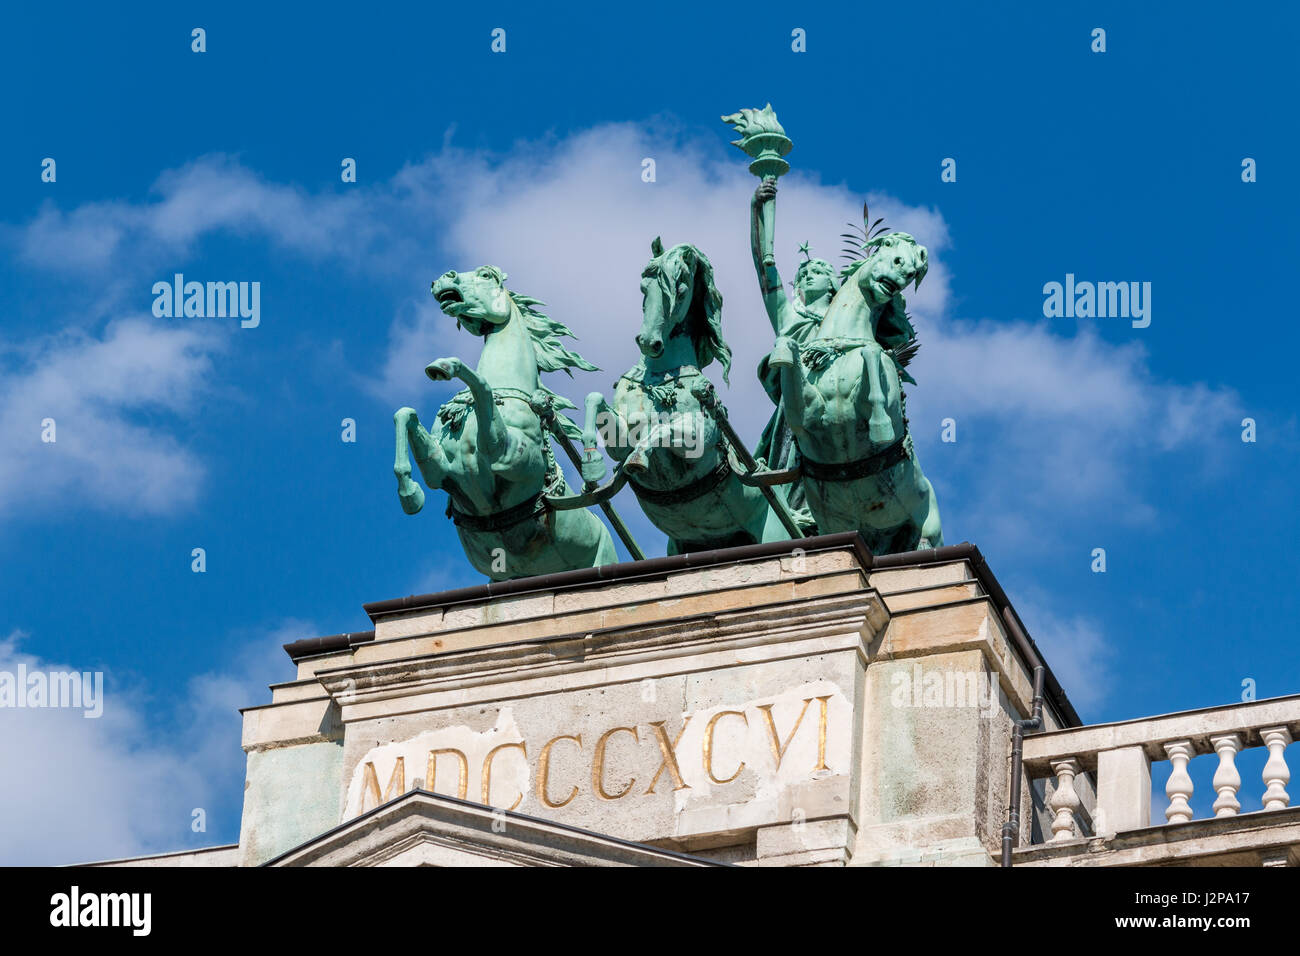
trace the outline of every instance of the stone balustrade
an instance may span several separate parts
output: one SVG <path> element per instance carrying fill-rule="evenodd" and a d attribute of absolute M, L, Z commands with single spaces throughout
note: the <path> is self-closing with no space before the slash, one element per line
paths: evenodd
<path fill-rule="evenodd" d="M 1241 812 L 1243 785 L 1259 796 L 1263 813 L 1287 809 L 1292 799 L 1286 788 L 1291 776 L 1284 751 L 1300 732 L 1300 695 L 1289 696 L 1107 724 L 1090 725 L 1030 736 L 1024 742 L 1024 762 L 1028 779 L 1049 777 L 1045 804 L 1051 818 L 1049 835 L 1044 833 L 1044 842 L 1055 843 L 1169 824 L 1187 823 L 1193 820 L 1192 797 L 1195 789 L 1187 765 L 1194 756 L 1217 753 L 1218 761 L 1212 784 L 1216 795 L 1212 807 L 1212 817 L 1235 817 Z M 1168 806 L 1153 821 L 1151 802 L 1151 761 L 1168 760 L 1172 768 L 1165 790 Z M 1259 782 L 1244 783 L 1235 761 L 1244 749 L 1266 747 L 1269 754 Z M 1080 783 L 1087 776 L 1095 789 L 1095 806 L 1084 806 Z"/>

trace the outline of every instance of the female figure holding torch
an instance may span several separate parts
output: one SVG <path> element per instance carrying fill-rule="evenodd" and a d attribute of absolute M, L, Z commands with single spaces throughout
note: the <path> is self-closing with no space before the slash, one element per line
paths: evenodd
<path fill-rule="evenodd" d="M 826 260 L 809 256 L 807 242 L 799 247 L 806 257 L 795 274 L 793 303 L 787 296 L 775 263 L 765 263 L 764 249 L 772 249 L 773 208 L 777 191 L 775 175 L 761 180 L 751 202 L 751 248 L 765 308 L 777 337 L 786 336 L 801 345 L 815 336 L 838 287 L 833 267 Z M 769 367 L 769 357 L 764 357 L 758 368 L 759 379 L 777 406 L 760 439 L 755 454 L 766 461 L 769 469 L 780 470 L 793 467 L 797 460 L 796 446 L 785 419 L 780 396 L 780 377 L 778 371 Z M 815 533 L 811 516 L 806 509 L 802 484 L 778 486 L 795 516 L 809 534 Z"/>
<path fill-rule="evenodd" d="M 732 143 L 750 157 L 749 171 L 761 179 L 751 203 L 751 246 L 765 308 L 777 337 L 786 336 L 801 345 L 815 334 L 838 288 L 831 263 L 809 256 L 807 242 L 800 246 L 806 257 L 795 275 L 795 303 L 788 300 L 775 264 L 774 247 L 774 213 L 777 178 L 791 168 L 784 157 L 793 146 L 769 104 L 761 110 L 748 108 L 721 118 L 741 137 Z M 785 419 L 780 396 L 780 378 L 766 356 L 759 365 L 759 379 L 777 407 L 755 451 L 773 471 L 793 467 L 797 460 L 796 447 Z M 805 508 L 801 482 L 777 487 L 808 534 L 815 533 L 814 521 Z"/>

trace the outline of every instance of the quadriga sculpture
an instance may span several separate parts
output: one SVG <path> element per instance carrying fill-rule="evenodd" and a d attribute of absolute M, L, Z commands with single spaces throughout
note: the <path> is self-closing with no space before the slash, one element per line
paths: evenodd
<path fill-rule="evenodd" d="M 665 251 L 657 237 L 652 244 L 652 257 L 642 273 L 643 319 L 636 341 L 643 357 L 616 382 L 612 407 L 598 391 L 588 395 L 583 437 L 586 449 L 584 477 L 598 479 L 604 470 L 597 446 L 597 432 L 605 439 L 606 450 L 619 464 L 649 520 L 669 537 L 668 554 L 789 538 L 759 488 L 742 484 L 732 469 L 716 418 L 701 405 L 700 395 L 712 396 L 712 387 L 702 370 L 718 360 L 727 379 L 732 355 L 721 333 L 722 296 L 715 287 L 712 265 L 697 247 L 682 243 Z"/>
<path fill-rule="evenodd" d="M 447 272 L 433 283 L 432 292 L 443 312 L 485 343 L 476 370 L 456 357 L 440 358 L 426 365 L 425 372 L 434 381 L 462 380 L 468 386 L 440 408 L 432 433 L 422 426 L 415 410 L 407 406 L 396 412 L 396 473 L 401 507 L 410 515 L 422 510 L 425 492 L 411 479 L 411 453 L 427 487 L 444 489 L 449 495 L 448 511 L 472 566 L 495 581 L 606 564 L 617 560 L 611 536 L 599 519 L 586 510 L 554 511 L 545 498 L 569 492 L 535 407 L 549 399 L 555 408 L 576 407 L 540 384 L 539 371 L 596 368 L 560 342 L 571 331 L 534 309 L 541 302 L 505 289 L 506 273 L 491 265 L 470 272 Z M 570 437 L 578 437 L 579 429 L 563 415 L 554 418 Z"/>

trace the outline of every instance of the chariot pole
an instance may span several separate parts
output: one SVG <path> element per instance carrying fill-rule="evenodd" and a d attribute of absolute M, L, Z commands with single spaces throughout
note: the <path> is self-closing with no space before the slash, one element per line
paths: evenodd
<path fill-rule="evenodd" d="M 741 440 L 731 425 L 725 407 L 718 402 L 715 387 L 710 383 L 704 387 L 691 390 L 702 407 L 712 415 L 732 451 L 751 476 L 760 471 L 758 464 Z M 752 482 L 763 495 L 792 540 L 804 537 L 804 533 L 795 520 L 787 504 L 778 496 L 769 483 Z M 773 483 L 786 483 L 793 480 L 793 476 L 787 478 L 783 476 L 783 480 Z"/>
<path fill-rule="evenodd" d="M 558 442 L 570 461 L 581 475 L 582 460 L 571 440 L 558 425 L 554 405 L 550 400 L 532 405 L 544 426 Z M 614 507 L 608 500 L 598 500 L 597 503 L 622 541 L 633 560 L 645 560 L 645 555 Z M 583 491 L 585 495 L 597 489 L 597 482 L 584 480 Z"/>

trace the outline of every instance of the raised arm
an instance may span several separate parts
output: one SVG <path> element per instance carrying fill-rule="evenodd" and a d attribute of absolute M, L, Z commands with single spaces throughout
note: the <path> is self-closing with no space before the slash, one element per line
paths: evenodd
<path fill-rule="evenodd" d="M 765 308 L 775 332 L 780 336 L 792 321 L 794 315 L 778 271 L 775 265 L 764 266 L 762 251 L 764 240 L 769 238 L 764 231 L 769 227 L 764 224 L 763 208 L 766 203 L 774 203 L 777 190 L 775 177 L 765 177 L 756 190 L 751 202 L 751 248 Z M 775 217 L 769 214 L 767 221 L 772 224 Z"/>

